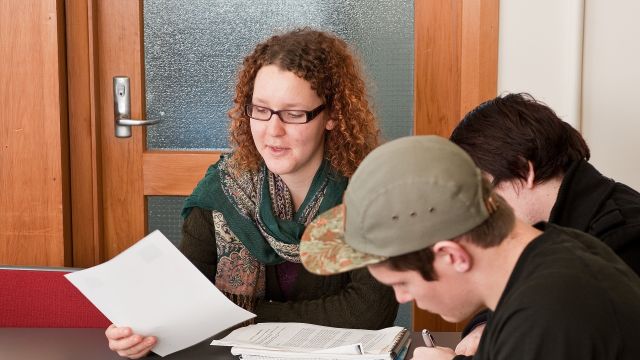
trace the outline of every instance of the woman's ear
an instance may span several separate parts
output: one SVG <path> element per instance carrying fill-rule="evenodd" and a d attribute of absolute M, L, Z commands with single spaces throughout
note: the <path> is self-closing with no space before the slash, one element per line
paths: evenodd
<path fill-rule="evenodd" d="M 433 250 L 437 259 L 441 259 L 447 267 L 458 273 L 463 273 L 469 271 L 472 266 L 472 258 L 465 248 L 457 242 L 446 240 L 448 241 L 439 241 L 434 245 Z"/>
<path fill-rule="evenodd" d="M 334 129 L 336 125 L 336 122 L 334 120 L 330 119 L 326 121 L 325 128 L 325 129 L 329 131 Z"/>

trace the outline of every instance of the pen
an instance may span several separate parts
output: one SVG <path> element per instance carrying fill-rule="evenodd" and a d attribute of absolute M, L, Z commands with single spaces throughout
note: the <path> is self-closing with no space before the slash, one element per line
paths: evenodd
<path fill-rule="evenodd" d="M 433 337 L 429 331 L 425 329 L 423 329 L 422 332 L 422 336 L 426 347 L 434 347 L 436 346 L 435 341 Z"/>

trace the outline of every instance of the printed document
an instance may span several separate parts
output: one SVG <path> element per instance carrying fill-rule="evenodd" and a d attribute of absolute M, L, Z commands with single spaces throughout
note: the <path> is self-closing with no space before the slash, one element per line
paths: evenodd
<path fill-rule="evenodd" d="M 401 341 L 409 339 L 405 335 L 406 329 L 399 327 L 391 327 L 379 330 L 371 330 L 336 328 L 303 323 L 260 323 L 236 329 L 222 339 L 214 340 L 210 345 L 227 346 L 232 346 L 231 352 L 235 355 L 240 355 L 244 358 L 270 358 L 341 359 L 394 359 L 400 349 Z"/>
<path fill-rule="evenodd" d="M 162 234 L 156 230 L 114 258 L 102 264 L 66 275 L 67 279 L 81 291 L 108 319 L 118 326 L 129 326 L 136 334 L 157 336 L 158 340 L 152 351 L 159 355 L 164 356 L 195 344 L 231 327 L 256 316 L 237 306 L 224 295 Z"/>

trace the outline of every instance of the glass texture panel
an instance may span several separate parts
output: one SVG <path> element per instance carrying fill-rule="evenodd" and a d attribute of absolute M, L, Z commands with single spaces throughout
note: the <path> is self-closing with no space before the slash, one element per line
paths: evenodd
<path fill-rule="evenodd" d="M 176 196 L 147 196 L 148 214 L 148 225 L 147 234 L 155 230 L 160 230 L 174 245 L 178 245 L 182 237 L 181 231 L 183 222 L 181 215 L 182 206 L 186 197 Z"/>
<path fill-rule="evenodd" d="M 226 113 L 231 106 L 235 74 L 243 58 L 258 43 L 274 33 L 305 26 L 332 31 L 344 38 L 360 55 L 369 78 L 369 88 L 375 110 L 379 117 L 384 138 L 390 139 L 411 134 L 413 125 L 413 1 L 363 0 L 281 0 L 277 1 L 217 0 L 144 0 L 144 38 L 146 93 L 146 118 L 161 119 L 161 123 L 147 128 L 147 144 L 149 149 L 223 149 L 228 147 L 227 133 L 228 121 Z"/>

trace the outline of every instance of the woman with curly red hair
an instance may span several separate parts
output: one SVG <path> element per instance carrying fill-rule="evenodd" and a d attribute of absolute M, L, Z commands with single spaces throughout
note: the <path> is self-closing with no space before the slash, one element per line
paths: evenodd
<path fill-rule="evenodd" d="M 390 289 L 376 282 L 365 269 L 330 277 L 317 276 L 306 271 L 300 264 L 299 242 L 306 225 L 320 213 L 341 203 L 348 180 L 364 157 L 378 144 L 379 129 L 368 102 L 365 84 L 359 63 L 344 41 L 329 33 L 305 28 L 274 36 L 259 44 L 244 60 L 238 76 L 233 108 L 229 111 L 232 152 L 211 166 L 183 207 L 183 239 L 179 247 L 184 255 L 227 296 L 237 304 L 257 314 L 256 321 L 304 322 L 337 327 L 376 329 L 393 325 L 398 306 Z M 123 356 L 137 358 L 146 355 L 156 342 L 154 337 L 133 334 L 130 328 L 112 326 L 106 332 L 111 348 Z"/>

